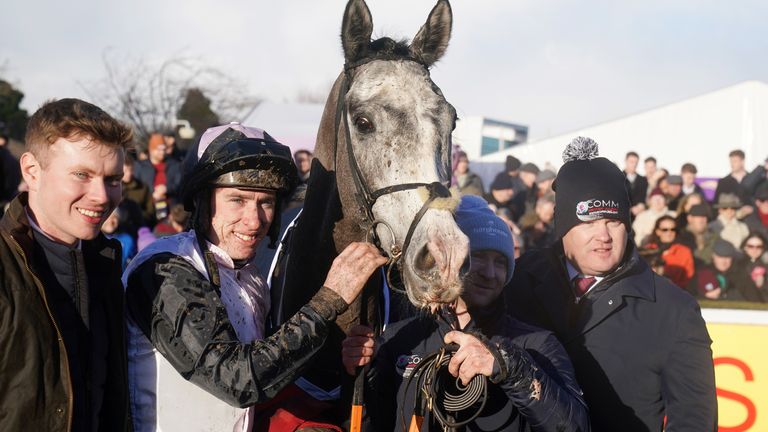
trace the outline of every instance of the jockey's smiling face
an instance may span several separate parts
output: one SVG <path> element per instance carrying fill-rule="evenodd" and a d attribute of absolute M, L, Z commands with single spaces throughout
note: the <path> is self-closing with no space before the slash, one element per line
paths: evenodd
<path fill-rule="evenodd" d="M 276 200 L 275 191 L 255 190 L 249 190 L 227 187 L 214 189 L 211 198 L 211 223 L 208 234 L 208 239 L 213 243 L 224 250 L 234 260 L 245 260 L 253 257 L 260 242 L 267 234 L 274 217 Z"/>

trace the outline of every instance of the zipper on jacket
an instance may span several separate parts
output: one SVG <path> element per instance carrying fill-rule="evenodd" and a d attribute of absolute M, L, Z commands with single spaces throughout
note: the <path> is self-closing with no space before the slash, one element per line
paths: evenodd
<path fill-rule="evenodd" d="M 73 406 L 73 392 L 67 351 L 63 340 L 63 336 L 54 318 L 47 300 L 41 280 L 37 276 L 30 268 L 27 258 L 19 244 L 12 235 L 9 235 L 17 251 L 24 262 L 25 267 L 36 283 L 41 296 L 42 296 L 46 310 L 56 332 L 59 344 L 64 354 L 63 359 L 66 369 L 68 378 L 66 381 L 69 392 L 68 403 L 67 430 L 70 430 L 72 426 Z"/>

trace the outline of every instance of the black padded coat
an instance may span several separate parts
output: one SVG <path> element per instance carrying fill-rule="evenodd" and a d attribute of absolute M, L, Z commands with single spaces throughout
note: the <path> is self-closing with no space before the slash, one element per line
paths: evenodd
<path fill-rule="evenodd" d="M 154 256 L 139 266 L 129 277 L 126 292 L 126 301 L 128 314 L 157 349 L 185 379 L 191 381 L 232 406 L 245 407 L 267 401 L 296 379 L 324 343 L 329 331 L 329 326 L 348 306 L 339 295 L 327 288 L 321 288 L 310 301 L 268 338 L 250 343 L 240 343 L 215 287 L 185 259 L 168 252 Z"/>
<path fill-rule="evenodd" d="M 471 321 L 462 331 L 480 336 L 500 364 L 492 377 L 485 406 L 478 417 L 462 430 L 475 431 L 590 431 L 586 405 L 574 376 L 573 369 L 565 351 L 552 333 L 523 323 L 503 314 L 497 315 L 480 328 L 479 322 Z M 385 331 L 377 345 L 377 351 L 369 373 L 365 401 L 373 431 L 395 431 L 406 430 L 414 409 L 415 391 L 421 391 L 412 385 L 407 390 L 409 370 L 426 356 L 437 351 L 444 345 L 443 336 L 453 329 L 445 320 L 426 316 L 419 316 L 393 324 Z M 524 349 L 524 365 L 514 366 L 511 360 L 512 344 Z M 443 430 L 426 414 L 421 431 Z M 529 384 L 535 379 L 539 385 L 540 394 L 534 397 Z M 512 367 L 521 372 L 516 377 L 509 372 Z M 527 385 L 520 385 L 521 379 Z"/>

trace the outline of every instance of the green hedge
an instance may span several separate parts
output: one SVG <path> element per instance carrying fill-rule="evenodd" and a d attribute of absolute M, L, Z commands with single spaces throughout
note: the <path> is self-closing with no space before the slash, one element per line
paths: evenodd
<path fill-rule="evenodd" d="M 733 309 L 756 310 L 768 310 L 768 303 L 762 303 L 742 301 L 719 300 L 699 299 L 700 308 L 715 309 Z"/>

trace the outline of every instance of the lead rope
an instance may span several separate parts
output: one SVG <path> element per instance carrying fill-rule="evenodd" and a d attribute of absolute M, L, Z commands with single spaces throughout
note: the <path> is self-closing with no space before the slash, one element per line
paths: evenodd
<path fill-rule="evenodd" d="M 430 412 L 432 416 L 442 427 L 444 431 L 452 431 L 471 422 L 477 418 L 484 409 L 488 395 L 487 380 L 483 375 L 476 375 L 466 386 L 462 384 L 460 379 L 451 375 L 448 371 L 448 365 L 458 346 L 454 344 L 448 344 L 423 359 L 419 364 L 415 366 L 407 382 L 404 394 L 408 395 L 411 384 L 415 380 L 417 393 L 410 428 L 405 424 L 404 412 L 400 412 L 403 430 L 419 431 L 425 412 Z M 480 400 L 479 406 L 472 413 L 463 420 L 456 420 L 460 414 L 475 405 Z"/>
<path fill-rule="evenodd" d="M 487 378 L 482 375 L 475 375 L 465 387 L 458 377 L 453 377 L 447 370 L 451 358 L 459 348 L 458 344 L 453 343 L 442 346 L 438 351 L 427 356 L 416 365 L 409 376 L 404 393 L 408 395 L 413 378 L 417 384 L 413 412 L 408 432 L 419 432 L 426 412 L 430 412 L 437 423 L 446 431 L 452 431 L 471 422 L 480 415 L 485 406 L 488 394 L 487 383 Z M 442 308 L 442 313 L 437 311 L 435 318 L 446 322 L 451 329 L 461 331 L 457 315 L 449 308 Z M 474 406 L 480 400 L 478 408 L 463 420 L 457 422 L 458 415 Z M 401 407 L 400 414 L 403 430 L 407 430 L 405 420 Z"/>

